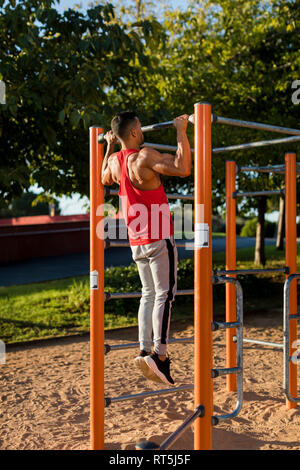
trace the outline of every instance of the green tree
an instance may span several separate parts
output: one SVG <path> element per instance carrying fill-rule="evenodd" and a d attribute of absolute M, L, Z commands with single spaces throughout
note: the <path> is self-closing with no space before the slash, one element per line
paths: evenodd
<path fill-rule="evenodd" d="M 145 45 L 159 43 L 163 35 L 159 22 L 143 20 L 129 26 L 116 17 L 113 7 L 110 3 L 89 8 L 86 14 L 69 9 L 60 14 L 52 6 L 55 0 L 23 0 L 7 2 L 0 0 L 0 79 L 6 83 L 6 104 L 0 106 L 0 197 L 8 202 L 14 197 L 21 196 L 24 190 L 36 183 L 47 192 L 59 195 L 75 193 L 89 194 L 88 127 L 93 124 L 108 125 L 115 110 L 143 103 L 141 98 L 147 87 L 146 75 L 152 71 L 152 59 L 144 51 Z M 156 93 L 155 86 L 151 92 Z"/>
<path fill-rule="evenodd" d="M 42 199 L 34 193 L 30 191 L 26 191 L 20 198 L 13 198 L 9 204 L 2 203 L 0 209 L 0 218 L 22 217 L 27 216 L 45 215 L 49 215 L 49 202 L 55 204 L 55 214 L 59 216 L 60 212 L 59 201 L 52 197 L 46 201 L 44 195 L 44 200 L 40 200 Z"/>
<path fill-rule="evenodd" d="M 300 46 L 300 12 L 298 0 L 286 2 L 279 0 L 259 1 L 229 0 L 207 1 L 191 0 L 186 11 L 171 10 L 165 11 L 164 24 L 168 34 L 167 53 L 161 57 L 161 65 L 164 69 L 164 75 L 159 83 L 163 101 L 172 116 L 184 112 L 193 113 L 192 104 L 203 100 L 211 102 L 214 114 L 252 121 L 266 122 L 295 128 L 299 127 L 299 107 L 293 105 L 291 84 L 298 77 L 300 62 L 299 50 Z M 263 165 L 283 163 L 286 146 L 282 145 L 259 149 L 213 155 L 213 205 L 216 211 L 224 206 L 225 170 L 224 158 L 234 159 L 239 165 Z M 245 129 L 216 125 L 213 129 L 213 146 L 217 147 L 275 137 L 279 135 Z M 240 173 L 238 180 L 238 190 L 280 189 L 282 182 L 282 176 L 261 176 L 248 173 Z M 266 208 L 263 199 L 250 198 L 239 203 L 240 214 L 247 214 L 254 210 L 259 212 L 259 221 L 263 221 Z M 263 258 L 263 231 L 258 228 L 257 244 L 261 247 L 260 253 Z M 300 148 L 299 144 L 290 144 L 288 150 Z"/>

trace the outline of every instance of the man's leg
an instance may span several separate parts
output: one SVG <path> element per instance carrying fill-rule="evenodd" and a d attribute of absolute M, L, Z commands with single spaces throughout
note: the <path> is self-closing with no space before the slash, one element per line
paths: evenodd
<path fill-rule="evenodd" d="M 163 360 L 167 353 L 167 347 L 169 336 L 171 313 L 172 304 L 174 300 L 177 287 L 177 264 L 178 260 L 177 249 L 174 240 L 167 239 L 162 241 L 162 245 L 160 250 L 154 256 L 150 258 L 150 265 L 155 287 L 155 300 L 152 318 L 153 322 L 154 344 L 154 350 Z"/>
<path fill-rule="evenodd" d="M 149 260 L 144 255 L 142 248 L 139 246 L 134 246 L 132 249 L 133 258 L 137 265 L 138 271 L 142 286 L 142 295 L 140 302 L 138 313 L 138 320 L 139 336 L 140 350 L 143 351 L 150 352 L 152 344 L 152 315 L 155 299 L 155 293 L 154 284 L 151 271 L 149 264 Z"/>
<path fill-rule="evenodd" d="M 135 358 L 134 362 L 136 366 L 143 374 L 149 380 L 156 382 L 163 382 L 148 366 L 144 359 L 145 356 L 151 354 L 152 340 L 152 314 L 154 306 L 155 298 L 154 282 L 153 282 L 151 270 L 149 264 L 149 260 L 145 255 L 145 248 L 139 247 L 132 247 L 133 258 L 137 265 L 140 278 L 142 285 L 142 296 L 140 300 L 138 315 L 139 338 L 140 348 L 140 355 Z"/>
<path fill-rule="evenodd" d="M 169 335 L 171 312 L 172 303 L 174 299 L 177 287 L 177 264 L 178 260 L 177 249 L 173 238 L 167 239 L 153 244 L 152 251 L 148 251 L 149 261 L 155 288 L 155 300 L 152 318 L 153 322 L 154 346 L 154 355 L 145 359 L 149 367 L 158 374 L 165 383 L 172 384 L 174 383 L 170 375 L 169 368 L 170 361 L 167 357 L 167 347 Z"/>

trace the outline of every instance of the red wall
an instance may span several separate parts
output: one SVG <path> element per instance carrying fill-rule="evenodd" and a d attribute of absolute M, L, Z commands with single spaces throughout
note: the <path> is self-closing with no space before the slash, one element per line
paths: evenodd
<path fill-rule="evenodd" d="M 24 217 L 8 219 L 0 219 L 0 262 L 2 263 L 33 258 L 52 256 L 89 251 L 89 214 L 82 215 L 62 216 L 42 216 Z"/>
<path fill-rule="evenodd" d="M 47 215 L 43 216 L 24 217 L 7 219 L 0 219 L 0 263 L 5 263 L 13 261 L 35 258 L 85 252 L 89 252 L 90 236 L 90 219 L 89 214 L 81 214 L 83 215 L 57 216 L 52 217 Z M 116 226 L 125 224 L 124 220 L 117 214 L 116 219 Z M 116 235 L 118 238 L 118 229 L 116 229 Z"/>

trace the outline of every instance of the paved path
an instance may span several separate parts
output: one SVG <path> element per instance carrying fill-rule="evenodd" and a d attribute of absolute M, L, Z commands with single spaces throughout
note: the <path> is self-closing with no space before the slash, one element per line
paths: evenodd
<path fill-rule="evenodd" d="M 89 253 L 79 253 L 70 255 L 42 258 L 0 265 L 0 286 L 18 285 L 36 282 L 67 278 L 72 276 L 85 275 L 89 274 Z M 125 266 L 133 262 L 130 248 L 108 248 L 105 253 L 105 267 L 114 266 Z M 213 238 L 213 252 L 220 252 L 225 250 L 225 237 Z M 255 238 L 251 238 L 237 237 L 237 248 L 249 247 L 255 245 Z M 194 254 L 193 250 L 187 250 L 184 248 L 178 248 L 179 259 L 192 258 Z M 275 239 L 267 239 L 265 244 L 275 244 Z"/>

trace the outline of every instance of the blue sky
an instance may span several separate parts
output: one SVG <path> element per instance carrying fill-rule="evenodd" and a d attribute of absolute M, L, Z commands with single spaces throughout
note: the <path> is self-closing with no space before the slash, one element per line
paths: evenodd
<path fill-rule="evenodd" d="M 83 10 L 85 10 L 88 6 L 90 2 L 90 0 L 76 0 L 78 1 L 70 0 L 62 0 L 54 6 L 58 11 L 62 12 L 63 11 L 67 8 L 73 8 L 76 4 L 81 5 Z"/>
<path fill-rule="evenodd" d="M 59 4 L 56 5 L 56 9 L 59 11 L 63 11 L 66 8 L 71 8 L 75 6 L 76 4 L 81 5 L 83 10 L 87 9 L 87 8 L 91 2 L 91 0 L 61 0 Z M 188 2 L 189 1 L 183 0 L 166 0 L 166 2 L 177 8 L 185 6 L 187 6 Z M 128 3 L 133 4 L 133 1 L 129 2 L 126 0 L 127 1 L 123 1 L 123 3 L 128 4 Z M 113 0 L 110 2 L 112 3 L 120 3 Z"/>

